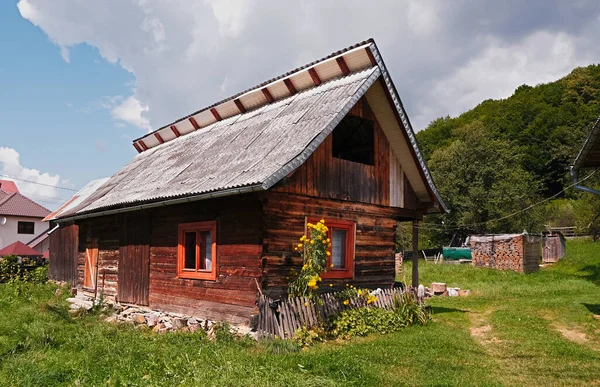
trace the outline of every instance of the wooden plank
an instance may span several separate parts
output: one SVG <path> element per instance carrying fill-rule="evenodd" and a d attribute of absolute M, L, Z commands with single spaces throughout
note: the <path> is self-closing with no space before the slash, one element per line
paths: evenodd
<path fill-rule="evenodd" d="M 262 92 L 265 97 L 269 103 L 273 103 L 275 100 L 271 94 L 267 87 L 264 88 L 260 90 L 262 91 Z"/>
<path fill-rule="evenodd" d="M 310 68 L 308 71 L 309 75 L 310 75 L 314 85 L 317 86 L 319 86 L 322 82 L 315 69 L 314 68 Z"/>
<path fill-rule="evenodd" d="M 163 144 L 165 142 L 161 135 L 160 136 L 159 132 L 155 132 L 154 135 L 159 142 L 159 144 Z"/>
<path fill-rule="evenodd" d="M 180 137 L 181 135 L 179 131 L 176 127 L 175 125 L 171 125 L 170 127 L 172 131 L 176 137 Z M 190 118 L 190 123 L 193 119 L 194 118 Z"/>
<path fill-rule="evenodd" d="M 215 121 L 221 121 L 222 119 L 220 115 L 216 109 L 215 108 L 211 108 L 210 111 L 215 119 L 217 120 Z"/>
<path fill-rule="evenodd" d="M 234 102 L 236 106 L 240 112 L 241 114 L 246 113 L 246 109 L 243 104 L 239 99 L 240 98 L 236 98 L 235 100 L 234 98 Z"/>
<path fill-rule="evenodd" d="M 189 120 L 192 125 L 196 131 L 197 130 L 200 128 L 200 127 L 198 123 L 197 122 L 194 117 L 190 117 Z"/>
<path fill-rule="evenodd" d="M 337 60 L 335 61 L 339 64 L 338 65 L 344 76 L 346 76 L 350 74 L 350 70 L 347 65 L 343 57 L 339 57 L 335 59 Z"/>
<path fill-rule="evenodd" d="M 291 96 L 297 93 L 297 91 L 292 81 L 288 78 L 287 78 L 283 80 L 283 81 L 288 90 Z"/>

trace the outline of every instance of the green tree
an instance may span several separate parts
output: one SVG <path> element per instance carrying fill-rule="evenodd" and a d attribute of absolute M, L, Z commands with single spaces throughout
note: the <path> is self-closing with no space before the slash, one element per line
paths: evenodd
<path fill-rule="evenodd" d="M 522 168 L 519 151 L 508 142 L 491 134 L 479 121 L 455 130 L 453 134 L 454 140 L 446 147 L 438 149 L 432 154 L 429 164 L 442 196 L 446 200 L 451 212 L 443 217 L 429 217 L 427 223 L 434 222 L 441 226 L 442 219 L 445 226 L 430 229 L 431 239 L 447 244 L 455 231 L 457 225 L 473 225 L 459 229 L 462 234 L 496 232 L 520 232 L 524 229 L 531 231 L 539 231 L 540 226 L 539 211 L 533 210 L 503 220 L 486 223 L 490 220 L 497 219 L 518 211 L 539 200 L 539 186 L 531 174 Z"/>

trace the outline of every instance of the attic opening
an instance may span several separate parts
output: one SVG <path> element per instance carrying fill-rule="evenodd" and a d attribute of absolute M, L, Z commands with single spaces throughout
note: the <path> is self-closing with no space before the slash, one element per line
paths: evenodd
<path fill-rule="evenodd" d="M 374 140 L 374 121 L 356 116 L 350 115 L 346 115 L 333 131 L 332 140 L 332 156 L 337 158 L 359 163 L 370 165 L 374 165 L 374 157 L 375 153 Z"/>

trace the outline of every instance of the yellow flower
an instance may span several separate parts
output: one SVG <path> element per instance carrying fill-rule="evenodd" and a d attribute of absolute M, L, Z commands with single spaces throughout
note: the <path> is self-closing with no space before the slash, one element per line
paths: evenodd
<path fill-rule="evenodd" d="M 346 287 L 350 286 L 348 285 L 350 284 L 346 284 Z"/>
<path fill-rule="evenodd" d="M 314 240 L 310 240 L 310 244 L 313 245 L 314 244 Z"/>
<path fill-rule="evenodd" d="M 325 224 L 325 220 L 323 219 L 322 218 L 319 222 L 323 224 L 324 222 Z"/>
<path fill-rule="evenodd" d="M 303 247 L 303 244 L 298 244 L 297 247 L 299 248 Z"/>
<path fill-rule="evenodd" d="M 327 238 L 326 241 L 328 243 L 332 242 L 331 241 L 330 238 Z"/>
<path fill-rule="evenodd" d="M 345 305 L 349 305 L 349 300 L 344 300 L 343 303 Z"/>
<path fill-rule="evenodd" d="M 298 247 L 294 247 L 294 250 L 297 251 L 298 251 Z"/>
<path fill-rule="evenodd" d="M 308 281 L 307 286 L 312 288 L 315 287 L 316 287 L 316 279 L 314 278 L 312 278 Z"/>
<path fill-rule="evenodd" d="M 332 255 L 331 254 L 331 252 L 327 251 L 326 254 L 328 256 Z"/>
<path fill-rule="evenodd" d="M 331 283 L 328 285 L 331 287 L 335 286 Z"/>
<path fill-rule="evenodd" d="M 357 293 L 359 296 L 362 296 L 362 290 L 359 289 Z"/>
<path fill-rule="evenodd" d="M 305 235 L 303 235 L 300 239 L 300 241 L 303 241 L 307 239 Z"/>
<path fill-rule="evenodd" d="M 334 266 L 333 262 L 331 265 L 330 263 L 330 268 L 333 268 Z M 348 286 L 347 284 L 346 286 Z"/>
<path fill-rule="evenodd" d="M 308 303 L 306 301 L 304 304 L 305 307 L 308 307 Z"/>

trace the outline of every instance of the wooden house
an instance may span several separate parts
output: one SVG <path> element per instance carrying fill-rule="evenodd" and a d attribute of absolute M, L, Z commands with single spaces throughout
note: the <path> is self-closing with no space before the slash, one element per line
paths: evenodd
<path fill-rule="evenodd" d="M 321 277 L 338 288 L 348 283 L 372 287 L 389 287 L 394 281 L 395 228 L 398 221 L 418 221 L 426 213 L 445 209 L 418 148 L 410 122 L 373 39 L 335 53 L 182 118 L 132 142 L 139 153 L 128 165 L 97 187 L 85 198 L 60 210 L 51 217 L 65 232 L 54 231 L 57 241 L 51 249 L 51 265 L 65 266 L 51 269 L 55 279 L 73 281 L 79 291 L 164 310 L 242 322 L 253 312 L 259 289 L 270 297 L 285 294 L 290 269 L 302 266 L 301 258 L 293 248 L 311 220 L 323 218 L 330 227 L 333 268 Z"/>

